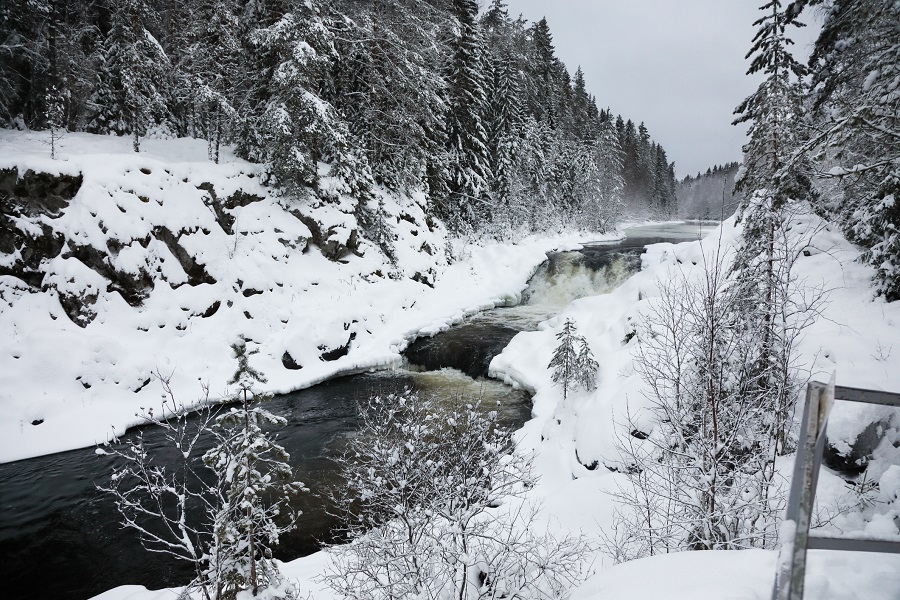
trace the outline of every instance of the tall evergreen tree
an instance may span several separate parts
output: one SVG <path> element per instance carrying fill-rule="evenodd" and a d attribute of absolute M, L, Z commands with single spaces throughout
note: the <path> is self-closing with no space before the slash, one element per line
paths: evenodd
<path fill-rule="evenodd" d="M 329 75 L 333 88 L 326 95 L 347 121 L 352 134 L 364 150 L 376 181 L 392 189 L 414 189 L 423 183 L 428 160 L 445 152 L 443 120 L 446 107 L 445 83 L 439 68 L 441 46 L 435 43 L 448 17 L 421 0 L 377 0 L 373 2 L 340 2 L 330 10 L 335 14 L 346 13 L 347 20 L 334 19 L 340 30 L 336 44 L 337 55 Z"/>
<path fill-rule="evenodd" d="M 447 74 L 448 91 L 447 132 L 449 156 L 449 197 L 444 212 L 452 228 L 459 230 L 464 223 L 473 223 L 485 216 L 486 211 L 483 205 L 483 198 L 487 191 L 490 174 L 487 137 L 482 120 L 486 105 L 485 86 L 482 69 L 482 46 L 476 19 L 478 10 L 476 0 L 453 0 L 453 9 L 457 22 L 457 29 L 451 43 L 451 56 Z"/>
<path fill-rule="evenodd" d="M 839 179 L 842 196 L 835 211 L 848 237 L 867 248 L 865 259 L 875 267 L 877 289 L 890 301 L 900 299 L 900 211 L 896 200 L 900 195 L 900 88 L 897 83 L 900 76 L 900 4 L 880 0 L 836 0 L 826 4 L 823 26 L 810 59 L 812 81 L 815 134 L 809 145 L 820 150 L 829 171 L 822 176 Z M 802 0 L 790 5 L 795 16 L 805 5 L 823 5 L 822 0 Z"/>
<path fill-rule="evenodd" d="M 263 431 L 262 426 L 283 426 L 287 421 L 257 405 L 270 397 L 259 392 L 258 385 L 266 382 L 266 378 L 249 364 L 249 357 L 258 351 L 248 351 L 243 341 L 231 346 L 238 365 L 229 383 L 237 388 L 236 400 L 241 404 L 216 418 L 215 427 L 220 431 L 218 444 L 204 454 L 203 461 L 216 472 L 225 474 L 224 483 L 227 487 L 223 494 L 226 502 L 216 514 L 207 576 L 217 587 L 216 598 L 234 598 L 241 590 L 250 590 L 255 598 L 259 590 L 278 583 L 280 575 L 271 555 L 271 548 L 278 544 L 280 535 L 294 529 L 292 501 L 295 495 L 304 489 L 303 484 L 294 481 L 287 452 Z"/>
<path fill-rule="evenodd" d="M 552 36 L 546 18 L 541 19 L 531 27 L 532 48 L 531 69 L 533 81 L 531 88 L 530 110 L 537 120 L 546 122 L 551 129 L 557 126 L 558 116 L 556 112 L 557 102 L 553 76 L 556 59 Z"/>
<path fill-rule="evenodd" d="M 169 116 L 168 98 L 171 84 L 169 59 L 159 42 L 150 30 L 158 25 L 158 13 L 146 0 L 122 0 L 111 13 L 111 27 L 103 42 L 98 88 L 92 102 L 97 109 L 89 128 L 99 133 L 131 134 L 134 152 L 140 151 L 140 140 L 153 125 L 163 123 Z"/>
<path fill-rule="evenodd" d="M 790 264 L 779 259 L 779 241 L 788 203 L 810 199 L 812 191 L 802 165 L 802 155 L 794 156 L 800 144 L 797 125 L 802 117 L 801 91 L 798 80 L 806 71 L 787 49 L 793 42 L 785 35 L 788 26 L 802 26 L 783 10 L 781 0 L 771 0 L 759 8 L 765 14 L 754 23 L 758 28 L 748 57 L 752 57 L 748 74 L 762 74 L 765 78 L 755 93 L 743 101 L 735 111 L 739 116 L 734 123 L 749 122 L 749 140 L 744 147 L 744 167 L 737 186 L 743 195 L 737 214 L 744 224 L 742 240 L 733 265 L 740 297 L 745 309 L 742 326 L 760 345 L 746 357 L 751 388 L 768 403 L 769 413 L 779 416 L 777 426 L 782 441 L 794 397 L 781 328 L 787 326 L 778 311 L 790 300 L 783 296 L 785 290 L 783 265 Z M 785 452 L 783 442 L 779 450 Z"/>
<path fill-rule="evenodd" d="M 182 47 L 175 64 L 178 101 L 184 105 L 193 133 L 208 140 L 208 153 L 211 160 L 218 162 L 221 142 L 228 137 L 232 125 L 237 118 L 236 97 L 233 90 L 237 82 L 242 49 L 239 30 L 240 25 L 234 0 L 200 0 L 186 8 L 180 33 Z"/>
<path fill-rule="evenodd" d="M 295 192 L 303 186 L 316 186 L 320 175 L 319 161 L 331 164 L 329 174 L 344 182 L 342 191 L 358 196 L 368 193 L 371 177 L 364 155 L 360 156 L 347 128 L 337 111 L 318 94 L 319 84 L 335 52 L 331 33 L 315 3 L 293 5 L 294 11 L 285 13 L 269 26 L 255 30 L 251 37 L 262 71 L 249 87 L 249 92 L 242 110 L 247 114 L 239 149 L 246 157 L 268 162 L 274 182 L 288 191 Z"/>

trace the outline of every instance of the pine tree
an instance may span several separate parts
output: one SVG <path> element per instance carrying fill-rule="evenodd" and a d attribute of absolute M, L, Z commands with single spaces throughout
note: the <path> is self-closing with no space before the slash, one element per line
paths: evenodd
<path fill-rule="evenodd" d="M 621 150 L 613 121 L 608 114 L 606 120 L 601 122 L 597 139 L 594 145 L 595 150 L 594 159 L 596 163 L 599 177 L 597 185 L 597 200 L 599 204 L 596 215 L 597 221 L 593 229 L 600 231 L 604 231 L 614 224 L 622 210 L 624 183 L 622 177 L 622 168 L 623 162 Z"/>
<path fill-rule="evenodd" d="M 577 138 L 586 141 L 590 141 L 595 137 L 596 133 L 591 115 L 591 106 L 594 105 L 593 101 L 587 93 L 583 71 L 579 65 L 574 77 L 572 97 L 573 102 L 572 106 L 574 134 Z"/>
<path fill-rule="evenodd" d="M 592 391 L 596 386 L 596 376 L 598 364 L 594 359 L 587 342 L 584 337 L 578 335 L 576 325 L 571 319 L 567 319 L 561 330 L 556 336 L 559 343 L 548 366 L 553 372 L 551 376 L 552 382 L 561 386 L 563 390 L 563 402 L 565 402 L 569 392 L 580 388 Z"/>
<path fill-rule="evenodd" d="M 876 288 L 890 301 L 900 299 L 900 211 L 896 200 L 900 195 L 900 89 L 896 84 L 900 75 L 900 4 L 878 0 L 838 0 L 828 3 L 822 28 L 810 60 L 812 80 L 815 135 L 808 145 L 821 151 L 824 160 L 835 166 L 821 176 L 839 181 L 842 195 L 831 204 L 838 207 L 833 211 L 827 206 L 820 207 L 824 212 L 835 212 L 849 238 L 867 248 L 864 259 L 876 268 Z M 821 0 L 795 2 L 790 8 L 797 15 L 805 5 L 822 5 Z"/>
<path fill-rule="evenodd" d="M 512 199 L 513 178 L 522 125 L 523 115 L 521 104 L 524 86 L 520 76 L 516 45 L 518 39 L 524 37 L 524 31 L 518 22 L 514 23 L 509 17 L 504 0 L 494 0 L 481 22 L 487 44 L 485 61 L 486 69 L 487 103 L 484 122 L 485 126 L 492 179 L 490 183 L 491 191 L 500 206 L 495 205 L 495 216 L 497 207 L 509 214 L 509 204 Z"/>
<path fill-rule="evenodd" d="M 586 390 L 593 391 L 596 387 L 596 376 L 599 366 L 593 355 L 585 338 L 579 336 L 579 349 L 575 362 L 576 384 Z"/>
<path fill-rule="evenodd" d="M 314 2 L 294 6 L 296 11 L 283 14 L 272 25 L 254 30 L 250 36 L 256 56 L 254 63 L 262 67 L 261 73 L 245 75 L 249 80 L 247 93 L 241 107 L 245 120 L 238 149 L 244 157 L 268 163 L 273 182 L 289 193 L 296 193 L 305 186 L 315 187 L 319 180 L 319 162 L 330 164 L 329 174 L 343 183 L 342 189 L 334 190 L 358 197 L 367 195 L 371 182 L 371 173 L 364 156 L 360 155 L 345 122 L 331 104 L 323 100 L 317 92 L 318 85 L 334 55 L 333 36 Z"/>
<path fill-rule="evenodd" d="M 556 113 L 557 100 L 553 77 L 556 60 L 552 37 L 545 17 L 531 27 L 532 48 L 531 71 L 533 80 L 530 104 L 532 113 L 538 121 L 545 121 L 552 130 L 557 126 L 558 115 Z"/>
<path fill-rule="evenodd" d="M 234 0 L 199 0 L 196 4 L 185 7 L 183 29 L 171 37 L 180 37 L 180 50 L 175 68 L 178 91 L 184 110 L 189 112 L 189 119 L 194 135 L 200 135 L 208 140 L 208 157 L 218 164 L 221 143 L 230 134 L 230 126 L 237 119 L 236 98 L 233 89 L 237 83 L 239 62 L 242 49 L 239 37 L 239 21 Z"/>
<path fill-rule="evenodd" d="M 445 84 L 440 68 L 442 46 L 435 43 L 449 16 L 417 0 L 377 0 L 341 6 L 347 16 L 335 41 L 337 54 L 327 79 L 329 87 L 326 97 L 346 119 L 351 133 L 364 150 L 375 181 L 391 189 L 407 191 L 422 186 L 428 161 L 439 157 L 445 150 L 443 121 L 447 103 Z"/>
<path fill-rule="evenodd" d="M 802 26 L 782 9 L 780 0 L 772 0 L 759 8 L 765 13 L 755 23 L 758 27 L 751 49 L 747 56 L 752 58 L 748 74 L 762 73 L 765 77 L 756 92 L 741 103 L 735 111 L 739 116 L 734 123 L 750 122 L 749 141 L 744 147 L 744 168 L 737 187 L 743 194 L 737 215 L 744 223 L 742 239 L 733 266 L 739 300 L 744 308 L 741 325 L 758 344 L 754 351 L 746 353 L 747 369 L 744 377 L 750 381 L 751 393 L 767 405 L 770 413 L 779 416 L 774 426 L 780 452 L 786 452 L 784 442 L 794 399 L 794 385 L 788 365 L 789 360 L 785 328 L 790 326 L 780 313 L 790 300 L 784 295 L 785 279 L 790 280 L 790 271 L 785 272 L 784 244 L 779 243 L 788 207 L 794 202 L 811 199 L 812 191 L 804 166 L 802 153 L 795 154 L 801 143 L 796 126 L 802 117 L 801 91 L 797 80 L 806 72 L 788 51 L 791 41 L 786 34 L 787 26 Z"/>

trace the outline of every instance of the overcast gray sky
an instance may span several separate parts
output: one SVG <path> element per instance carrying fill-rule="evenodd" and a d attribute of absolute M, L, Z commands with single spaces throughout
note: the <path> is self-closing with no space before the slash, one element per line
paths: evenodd
<path fill-rule="evenodd" d="M 705 170 L 710 166 L 740 159 L 745 130 L 731 125 L 733 109 L 757 87 L 758 81 L 744 75 L 749 64 L 744 58 L 755 32 L 752 22 L 762 13 L 757 9 L 765 0 L 506 0 L 513 19 L 521 13 L 531 23 L 546 17 L 553 37 L 557 55 L 573 74 L 580 64 L 584 72 L 588 91 L 596 96 L 599 108 L 609 107 L 624 118 L 645 123 L 654 139 L 663 145 L 670 160 L 675 162 L 678 178 Z M 793 35 L 804 61 L 815 35 L 814 27 L 808 27 Z"/>

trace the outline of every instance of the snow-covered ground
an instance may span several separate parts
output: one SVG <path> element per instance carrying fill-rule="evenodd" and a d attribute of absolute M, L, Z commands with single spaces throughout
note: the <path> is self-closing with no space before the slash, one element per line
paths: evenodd
<path fill-rule="evenodd" d="M 338 262 L 330 261 L 310 241 L 313 232 L 291 210 L 311 216 L 337 241 L 346 242 L 355 223 L 345 198 L 323 205 L 285 203 L 259 184 L 259 168 L 228 155 L 219 166 L 207 162 L 205 142 L 189 140 L 147 140 L 140 155 L 132 153 L 127 139 L 70 134 L 61 141 L 61 160 L 51 161 L 42 135 L 0 131 L 0 166 L 84 175 L 82 187 L 61 216 L 20 218 L 16 226 L 29 231 L 44 225 L 65 233 L 67 242 L 102 250 L 118 273 L 152 272 L 155 284 L 139 307 L 130 305 L 94 270 L 64 252 L 44 265 L 44 291 L 30 288 L 11 276 L 0 277 L 0 462 L 98 443 L 135 422 L 135 411 L 158 403 L 159 388 L 144 384 L 156 370 L 168 375 L 186 403 L 199 396 L 199 380 L 211 383 L 213 394 L 221 394 L 233 368 L 228 346 L 242 334 L 261 350 L 255 365 L 268 375 L 272 392 L 309 386 L 339 373 L 393 365 L 410 337 L 440 331 L 474 311 L 514 301 L 549 249 L 576 247 L 579 236 L 527 240 L 517 245 L 457 245 L 450 265 L 442 228 L 430 225 L 418 200 L 382 196 L 387 223 L 396 236 L 394 265 L 368 241 Z M 610 526 L 619 475 L 602 467 L 616 462 L 617 424 L 647 405 L 632 365 L 636 342 L 624 342 L 633 320 L 655 300 L 658 282 L 678 270 L 692 271 L 720 241 L 718 229 L 701 242 L 656 245 L 645 255 L 642 270 L 611 293 L 577 300 L 535 332 L 520 333 L 492 364 L 492 375 L 534 391 L 534 417 L 518 434 L 523 451 L 534 450 L 540 483 L 533 491 L 551 528 L 597 538 Z M 891 353 L 900 351 L 900 303 L 888 304 L 871 296 L 870 269 L 855 262 L 859 252 L 836 233 L 822 227 L 797 265 L 800 277 L 831 290 L 822 315 L 807 332 L 799 350 L 813 378 L 827 380 L 835 371 L 839 384 L 900 391 L 900 372 Z M 637 600 L 704 598 L 747 600 L 770 597 L 776 553 L 760 551 L 698 552 L 659 556 L 614 566 L 598 552 L 594 575 L 573 593 L 573 598 L 626 598 Z M 898 422 L 881 409 L 838 404 L 829 424 L 833 435 L 852 441 L 862 424 L 884 417 L 891 426 L 868 471 L 881 485 L 869 510 L 834 520 L 833 529 L 900 538 L 891 527 L 900 512 L 900 451 L 895 445 Z M 807 598 L 900 599 L 900 557 L 817 552 L 810 553 Z M 567 317 L 574 319 L 600 364 L 597 391 L 572 393 L 565 404 L 547 369 L 557 333 Z M 316 579 L 329 558 L 321 552 L 286 564 L 283 571 L 319 600 L 333 597 Z M 178 234 L 178 242 L 214 280 L 191 285 L 177 257 L 153 234 L 162 226 Z M 258 199 L 224 209 L 233 220 L 233 232 L 224 230 L 201 184 L 209 182 L 220 199 L 241 191 Z M 97 296 L 90 308 L 97 315 L 83 329 L 70 320 L 59 304 L 61 295 Z M 836 474 L 822 472 L 820 503 L 840 503 L 853 493 Z M 99 596 L 105 600 L 175 598 L 178 590 L 150 591 L 126 585 Z M 721 245 L 727 251 L 738 232 L 731 221 L 721 227 Z M 810 217 L 796 223 L 798 235 L 821 225 Z M 329 361 L 322 357 L 347 345 L 348 354 Z M 286 369 L 285 353 L 302 369 Z M 790 459 L 779 466 L 789 474 Z"/>
<path fill-rule="evenodd" d="M 337 374 L 395 365 L 409 339 L 441 330 L 478 310 L 514 302 L 549 249 L 576 247 L 579 235 L 528 240 L 516 245 L 457 243 L 452 251 L 459 260 L 448 262 L 445 230 L 438 224 L 431 227 L 418 198 L 398 198 L 382 194 L 387 225 L 395 235 L 396 265 L 368 242 L 338 262 L 328 260 L 310 240 L 310 229 L 289 211 L 299 210 L 343 242 L 355 224 L 346 197 L 333 204 L 284 201 L 259 184 L 260 168 L 226 153 L 218 166 L 207 160 L 204 140 L 147 140 L 140 154 L 133 153 L 126 138 L 70 133 L 59 142 L 59 160 L 50 160 L 45 134 L 0 131 L 0 167 L 84 176 L 82 187 L 60 217 L 19 218 L 17 226 L 28 229 L 45 223 L 65 235 L 68 244 L 98 249 L 119 273 L 150 273 L 156 283 L 140 307 L 130 306 L 100 274 L 64 251 L 44 265 L 43 290 L 30 288 L 14 277 L 0 275 L 0 433 L 0 463 L 100 443 L 139 421 L 135 415 L 142 407 L 159 406 L 158 384 L 146 384 L 155 371 L 172 378 L 172 386 L 186 405 L 200 399 L 200 381 L 210 383 L 212 396 L 221 396 L 234 367 L 229 346 L 243 335 L 261 350 L 254 365 L 268 376 L 270 391 L 281 392 L 307 387 Z M 215 281 L 192 286 L 169 248 L 150 234 L 163 227 L 180 236 L 178 242 Z M 260 200 L 224 211 L 233 216 L 233 235 L 222 229 L 202 184 L 209 182 L 221 200 L 240 190 Z M 62 293 L 80 297 L 96 293 L 95 318 L 83 329 L 66 317 L 58 298 Z M 321 357 L 346 345 L 348 353 L 332 361 Z M 301 369 L 290 370 L 282 363 L 286 352 Z M 1 267 L 16 257 L 0 255 Z"/>
<path fill-rule="evenodd" d="M 535 492 L 562 529 L 587 532 L 594 537 L 611 530 L 614 502 L 608 493 L 619 490 L 617 481 L 627 477 L 602 467 L 618 462 L 616 446 L 628 413 L 652 426 L 640 376 L 633 369 L 637 340 L 625 341 L 634 321 L 656 300 L 659 281 L 684 272 L 689 277 L 703 267 L 703 253 L 711 258 L 721 240 L 722 253 L 731 251 L 739 230 L 730 219 L 700 242 L 652 245 L 643 258 L 642 271 L 609 294 L 579 299 L 535 332 L 520 333 L 491 364 L 492 375 L 534 390 L 534 417 L 520 432 L 523 449 L 536 449 L 538 472 L 543 476 Z M 841 385 L 900 391 L 900 371 L 890 356 L 892 349 L 900 350 L 900 303 L 889 304 L 872 296 L 870 269 L 854 261 L 860 252 L 815 217 L 803 216 L 794 223 L 794 235 L 806 239 L 806 254 L 797 262 L 796 275 L 810 287 L 829 291 L 820 317 L 806 331 L 798 352 L 812 379 L 828 381 L 833 372 Z M 573 594 L 573 598 L 628 598 L 632 600 L 707 598 L 745 600 L 770 597 L 774 574 L 775 551 L 718 551 L 659 556 L 626 563 L 599 572 Z M 837 535 L 850 533 L 900 541 L 900 485 L 899 410 L 838 402 L 828 423 L 831 437 L 853 441 L 865 423 L 885 417 L 891 426 L 869 466 L 867 478 L 881 483 L 869 509 L 836 518 L 825 531 Z M 816 551 L 810 553 L 807 599 L 900 598 L 900 557 Z M 560 389 L 553 386 L 546 366 L 556 344 L 555 335 L 569 317 L 587 339 L 600 365 L 597 390 L 574 392 L 563 404 Z M 854 491 L 837 475 L 823 468 L 817 499 L 823 513 L 854 502 Z M 778 465 L 782 475 L 789 478 L 793 464 L 789 458 Z M 585 468 L 596 460 L 600 468 Z"/>
<path fill-rule="evenodd" d="M 694 270 L 703 251 L 710 252 L 720 242 L 718 229 L 701 242 L 654 245 L 644 257 L 642 271 L 608 294 L 576 300 L 558 316 L 542 324 L 539 331 L 521 333 L 492 364 L 492 375 L 534 390 L 534 417 L 518 434 L 523 451 L 535 450 L 537 470 L 541 478 L 531 497 L 542 503 L 545 522 L 557 532 L 582 532 L 595 541 L 610 526 L 615 505 L 610 493 L 617 490 L 620 475 L 601 466 L 616 461 L 616 427 L 628 406 L 637 411 L 644 403 L 640 379 L 631 368 L 635 343 L 623 343 L 632 320 L 655 299 L 658 280 L 672 275 L 672 269 Z M 892 390 L 900 389 L 900 376 L 882 357 L 893 347 L 900 348 L 900 307 L 872 297 L 869 269 L 853 261 L 859 252 L 831 230 L 817 232 L 806 256 L 798 264 L 799 273 L 811 286 L 824 281 L 831 294 L 822 316 L 807 332 L 801 351 L 814 379 L 827 379 L 835 370 L 841 384 Z M 572 592 L 572 600 L 627 598 L 631 600 L 767 600 L 771 597 L 777 554 L 774 550 L 688 552 L 656 556 L 616 565 L 598 551 L 592 577 Z M 900 556 L 809 551 L 805 598 L 820 600 L 897 600 L 900 596 Z M 547 365 L 556 342 L 554 336 L 567 318 L 575 320 L 581 333 L 586 336 L 601 367 L 596 392 L 575 392 L 564 405 L 559 388 L 552 385 Z M 897 438 L 895 431 L 887 436 L 869 470 L 882 484 L 872 509 L 835 522 L 833 529 L 891 538 L 888 526 L 900 508 L 900 455 L 890 442 Z M 335 596 L 316 579 L 327 569 L 329 557 L 322 552 L 284 564 L 284 571 L 316 599 L 329 600 Z M 853 493 L 837 475 L 823 469 L 819 487 L 819 502 L 825 506 L 841 502 Z M 176 590 L 151 591 L 126 585 L 98 597 L 104 600 L 154 600 L 175 597 Z M 866 417 L 851 405 L 836 406 L 833 427 L 851 432 Z M 738 233 L 731 221 L 722 225 L 722 247 L 727 251 Z M 821 224 L 807 217 L 796 229 L 809 231 Z M 790 474 L 791 459 L 780 464 L 782 474 Z M 584 467 L 594 460 L 601 462 L 598 469 Z"/>

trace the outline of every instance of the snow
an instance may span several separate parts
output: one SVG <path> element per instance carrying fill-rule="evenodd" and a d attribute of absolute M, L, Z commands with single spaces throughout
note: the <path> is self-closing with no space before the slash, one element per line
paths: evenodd
<path fill-rule="evenodd" d="M 258 169 L 223 150 L 223 165 L 209 164 L 203 140 L 145 140 L 140 154 L 132 154 L 129 139 L 67 133 L 60 143 L 61 160 L 52 162 L 39 134 L 3 131 L 0 135 L 0 166 L 84 175 L 84 186 L 55 227 L 63 227 L 82 243 L 105 247 L 107 236 L 98 224 L 133 241 L 159 225 L 183 232 L 180 243 L 203 264 L 217 283 L 191 286 L 165 244 L 128 244 L 115 258 L 117 269 L 133 272 L 148 265 L 164 274 L 138 311 L 107 290 L 105 280 L 74 258 L 56 258 L 46 265 L 46 283 L 72 294 L 97 294 L 97 318 L 82 330 L 66 318 L 54 293 L 36 293 L 10 277 L 0 277 L 0 404 L 6 416 L 0 424 L 0 462 L 102 442 L 136 422 L 135 411 L 158 402 L 159 388 L 143 384 L 155 370 L 173 375 L 173 386 L 188 403 L 199 389 L 198 379 L 211 382 L 217 395 L 233 369 L 228 345 L 242 334 L 261 350 L 254 365 L 269 376 L 269 390 L 279 392 L 312 385 L 337 374 L 393 366 L 412 337 L 437 333 L 479 310 L 518 301 L 528 279 L 552 248 L 576 248 L 582 237 L 533 238 L 516 245 L 454 243 L 455 262 L 448 261 L 444 230 L 426 228 L 421 199 L 380 194 L 397 236 L 395 265 L 370 246 L 336 264 L 307 244 L 309 229 L 287 212 L 289 208 L 258 183 Z M 517 434 L 522 452 L 533 452 L 540 481 L 529 494 L 543 504 L 545 525 L 559 532 L 582 532 L 596 540 L 610 528 L 616 503 L 611 495 L 625 476 L 608 470 L 617 465 L 616 439 L 628 414 L 648 431 L 653 425 L 640 379 L 632 367 L 636 340 L 626 341 L 635 321 L 658 297 L 658 282 L 679 270 L 691 277 L 716 247 L 729 252 L 740 230 L 731 220 L 700 241 L 653 245 L 642 258 L 642 270 L 608 293 L 577 299 L 534 331 L 520 333 L 491 364 L 491 376 L 534 392 L 533 418 Z M 840 385 L 900 391 L 900 375 L 891 352 L 900 352 L 900 305 L 872 297 L 872 269 L 857 262 L 859 251 L 826 224 L 806 215 L 793 224 L 796 235 L 808 235 L 807 252 L 797 263 L 798 277 L 829 292 L 821 317 L 807 330 L 798 350 L 811 379 L 827 381 L 834 372 Z M 655 556 L 615 566 L 599 551 L 594 562 L 596 573 L 572 593 L 573 600 L 593 598 L 757 600 L 770 597 L 778 555 L 773 550 L 695 552 Z M 896 410 L 837 401 L 828 422 L 829 434 L 849 447 L 868 421 L 882 420 L 888 432 L 868 467 L 878 485 L 865 509 L 836 518 L 823 533 L 900 539 L 896 518 L 900 518 L 900 420 Z M 900 598 L 900 556 L 810 551 L 806 598 L 887 600 Z M 558 332 L 567 318 L 574 321 L 600 364 L 596 391 L 571 391 L 565 403 L 547 368 Z M 232 210 L 236 235 L 227 236 L 195 186 L 210 181 L 221 199 L 240 189 L 264 199 Z M 283 565 L 285 574 L 301 583 L 301 593 L 323 600 L 334 597 L 318 580 L 329 558 L 319 553 Z M 822 470 L 817 498 L 820 508 L 858 503 L 859 492 L 832 472 Z M 152 600 L 177 597 L 178 590 L 149 591 L 139 586 L 122 586 L 97 597 L 106 600 Z M 317 217 L 338 235 L 347 234 L 348 213 L 339 205 L 319 207 Z M 323 349 L 341 348 L 353 333 L 348 355 L 331 362 L 319 359 Z M 292 372 L 281 365 L 284 351 L 304 368 Z M 212 318 L 199 317 L 217 299 L 222 305 Z M 433 288 L 410 279 L 416 273 L 433 278 Z M 792 459 L 776 465 L 784 476 L 791 474 Z"/>
<path fill-rule="evenodd" d="M 637 340 L 625 341 L 635 321 L 658 297 L 658 282 L 679 272 L 694 276 L 716 247 L 729 252 L 740 230 L 730 219 L 701 241 L 652 245 L 643 257 L 642 271 L 608 294 L 578 299 L 536 331 L 518 334 L 490 366 L 490 375 L 534 391 L 534 418 L 518 433 L 523 451 L 535 450 L 540 482 L 534 491 L 562 529 L 597 535 L 610 530 L 615 502 L 609 495 L 624 476 L 608 470 L 619 466 L 616 445 L 627 419 L 635 421 L 646 434 L 653 425 L 641 379 L 632 369 Z M 856 262 L 860 252 L 826 224 L 806 215 L 793 224 L 796 236 L 807 236 L 806 255 L 797 262 L 797 276 L 811 286 L 827 290 L 828 298 L 821 315 L 806 332 L 798 352 L 810 378 L 827 382 L 835 371 L 840 385 L 900 391 L 900 371 L 891 367 L 890 351 L 900 347 L 900 306 L 872 297 L 870 268 Z M 655 598 L 769 598 L 775 570 L 775 551 L 685 553 L 638 560 L 602 571 L 573 594 L 573 598 L 604 597 Z M 842 515 L 816 534 L 853 535 L 900 541 L 895 481 L 900 452 L 894 445 L 900 418 L 896 409 L 837 401 L 828 424 L 830 438 L 852 443 L 866 424 L 882 418 L 889 429 L 868 469 L 872 477 L 885 480 L 880 491 L 872 492 L 868 508 Z M 808 598 L 897 598 L 900 587 L 900 556 L 879 556 L 819 551 L 809 553 Z M 571 393 L 564 404 L 560 389 L 553 386 L 548 365 L 558 333 L 567 318 L 574 321 L 600 363 L 597 391 Z M 855 488 L 823 468 L 816 501 L 823 512 L 858 505 Z M 793 460 L 781 460 L 777 468 L 786 479 L 792 471 Z M 600 557 L 603 567 L 609 566 L 606 557 Z"/>
<path fill-rule="evenodd" d="M 719 245 L 727 251 L 739 232 L 731 221 L 699 242 L 653 245 L 643 258 L 643 270 L 609 293 L 575 300 L 557 316 L 542 323 L 537 331 L 520 333 L 491 364 L 492 375 L 535 392 L 533 418 L 517 433 L 522 451 L 533 451 L 540 479 L 530 498 L 543 504 L 543 521 L 552 531 L 581 532 L 596 540 L 610 527 L 616 503 L 612 496 L 624 476 L 604 468 L 616 462 L 615 441 L 627 411 L 650 427 L 640 380 L 631 368 L 635 342 L 624 342 L 633 321 L 656 298 L 657 282 L 677 269 L 693 270 L 703 263 L 701 253 Z M 900 389 L 900 374 L 888 367 L 877 348 L 900 347 L 900 337 L 896 330 L 900 308 L 872 296 L 869 268 L 857 263 L 858 250 L 810 216 L 795 224 L 798 232 L 813 233 L 808 247 L 819 249 L 798 262 L 798 274 L 811 284 L 826 283 L 831 295 L 820 319 L 810 329 L 801 344 L 802 357 L 813 378 L 827 381 L 835 370 L 841 384 L 892 390 Z M 595 574 L 572 592 L 571 599 L 616 598 L 643 600 L 711 598 L 733 600 L 759 600 L 771 598 L 778 552 L 766 550 L 695 552 L 661 555 L 615 565 L 601 552 L 595 557 Z M 838 600 L 850 599 L 897 600 L 900 587 L 900 556 L 810 550 L 806 583 L 806 598 Z M 887 435 L 870 466 L 881 486 L 868 510 L 838 518 L 831 529 L 819 529 L 818 536 L 842 528 L 839 534 L 899 539 L 895 522 L 900 492 L 900 452 Z M 555 335 L 568 317 L 574 320 L 600 363 L 597 391 L 573 391 L 564 405 L 560 387 L 553 386 L 547 365 L 555 345 Z M 328 556 L 319 553 L 285 564 L 285 573 L 301 582 L 301 589 L 323 600 L 334 597 L 315 577 L 326 569 Z M 847 506 L 857 500 L 853 487 L 826 469 L 822 469 L 817 500 L 823 516 L 830 507 Z M 829 427 L 853 437 L 860 426 L 858 419 L 872 415 L 854 412 L 854 405 L 837 402 Z M 787 477 L 793 469 L 793 457 L 784 457 L 776 467 Z M 789 523 L 780 533 L 789 535 Z"/>
<path fill-rule="evenodd" d="M 138 422 L 137 411 L 160 404 L 158 383 L 143 384 L 156 373 L 171 377 L 179 401 L 191 406 L 201 397 L 201 382 L 210 382 L 212 397 L 221 397 L 234 367 L 229 346 L 242 335 L 261 351 L 253 365 L 269 377 L 268 391 L 279 393 L 307 387 L 341 374 L 398 365 L 401 352 L 415 336 L 435 334 L 477 311 L 516 301 L 532 273 L 551 249 L 576 247 L 580 236 L 532 239 L 517 245 L 459 243 L 453 251 L 462 259 L 449 264 L 443 228 L 426 226 L 422 195 L 401 198 L 378 192 L 397 235 L 395 266 L 366 241 L 361 248 L 363 256 L 349 255 L 339 262 L 328 261 L 311 243 L 309 228 L 287 211 L 295 210 L 312 215 L 333 238 L 345 242 L 353 223 L 347 201 L 316 206 L 277 198 L 259 183 L 261 169 L 223 150 L 221 165 L 209 163 L 205 140 L 147 139 L 137 155 L 126 138 L 68 133 L 57 143 L 60 160 L 50 161 L 43 133 L 4 131 L 0 133 L 0 168 L 84 175 L 83 187 L 58 219 L 43 219 L 72 243 L 106 252 L 111 239 L 123 246 L 117 254 L 108 253 L 110 265 L 121 273 L 151 272 L 156 285 L 139 307 L 130 307 L 118 293 L 107 291 L 108 280 L 66 251 L 43 264 L 45 292 L 31 290 L 15 277 L 0 276 L 0 377 L 0 463 L 105 442 Z M 197 187 L 209 182 L 221 200 L 240 190 L 262 199 L 232 210 L 234 236 L 219 227 L 205 191 Z M 166 244 L 146 236 L 162 226 L 178 237 L 178 242 L 216 282 L 187 285 L 188 276 Z M 83 329 L 71 322 L 60 306 L 58 294 L 95 298 L 96 318 Z M 347 355 L 330 362 L 320 355 L 349 343 Z M 287 370 L 281 362 L 286 351 L 303 369 Z M 410 279 L 415 275 L 433 282 L 433 288 Z M 202 317 L 217 301 L 221 304 L 213 316 Z"/>

